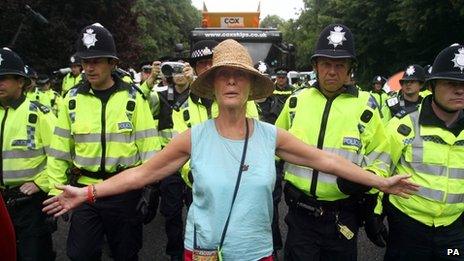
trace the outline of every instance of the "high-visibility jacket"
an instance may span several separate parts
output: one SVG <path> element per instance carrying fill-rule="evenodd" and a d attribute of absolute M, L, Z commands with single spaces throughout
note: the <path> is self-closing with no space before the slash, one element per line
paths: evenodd
<path fill-rule="evenodd" d="M 49 185 L 46 168 L 47 157 L 47 153 L 53 134 L 53 129 L 57 120 L 46 106 L 33 102 L 24 96 L 21 96 L 18 100 L 14 101 L 9 108 L 0 107 L 1 130 L 0 139 L 2 151 L 1 156 L 1 173 L 2 177 L 0 185 L 13 187 L 21 185 L 26 182 L 33 181 L 42 191 L 49 192 Z"/>
<path fill-rule="evenodd" d="M 432 92 L 430 90 L 426 89 L 422 91 L 418 94 L 423 98 L 427 97 L 427 96 L 432 94 Z"/>
<path fill-rule="evenodd" d="M 63 105 L 59 112 L 58 122 L 54 132 L 55 137 L 50 146 L 50 157 L 48 162 L 50 185 L 67 183 L 66 171 L 71 164 L 83 170 L 94 172 L 114 173 L 120 170 L 138 165 L 147 160 L 160 149 L 160 143 L 147 101 L 134 85 L 129 84 L 114 76 L 116 90 L 105 104 L 95 96 L 87 81 L 71 89 L 65 97 Z M 81 176 L 77 182 L 86 185 L 96 183 L 102 180 L 85 176 Z M 49 194 L 55 195 L 60 192 L 53 188 Z"/>
<path fill-rule="evenodd" d="M 370 170 L 384 176 L 399 174 L 407 174 L 412 175 L 411 180 L 421 186 L 418 192 L 408 199 L 390 195 L 389 200 L 391 204 L 410 217 L 426 225 L 435 227 L 449 225 L 459 218 L 464 211 L 464 130 L 456 136 L 448 130 L 438 126 L 424 125 L 420 124 L 419 117 L 430 117 L 427 111 L 431 112 L 431 108 L 425 109 L 425 106 L 431 106 L 429 101 L 425 100 L 419 109 L 414 111 L 399 118 L 395 117 L 389 123 L 386 129 L 387 137 L 379 146 L 378 150 L 383 152 L 378 156 L 388 161 L 388 165 L 384 167 L 375 165 L 366 167 Z M 380 213 L 381 211 L 378 207 L 375 212 Z"/>
<path fill-rule="evenodd" d="M 194 94 L 190 93 L 189 97 L 182 105 L 178 111 L 173 111 L 172 115 L 172 119 L 174 124 L 173 132 L 175 135 L 184 131 L 190 128 L 195 125 L 203 122 L 209 119 L 215 118 L 219 115 L 219 111 L 217 103 L 204 99 L 200 98 Z M 258 119 L 258 111 L 256 105 L 253 101 L 248 101 L 246 106 L 246 113 L 247 117 Z M 182 177 L 187 185 L 191 187 L 191 182 L 189 179 L 188 174 L 190 170 L 189 161 L 182 167 L 181 172 Z"/>
<path fill-rule="evenodd" d="M 380 116 L 382 119 L 383 124 L 386 125 L 391 118 L 391 116 L 389 108 L 386 101 L 390 98 L 387 93 L 381 92 L 382 93 L 373 92 L 371 91 L 370 93 L 375 99 L 376 100 Z"/>
<path fill-rule="evenodd" d="M 35 88 L 34 92 L 27 92 L 27 94 L 26 94 L 29 99 L 33 101 L 37 101 L 51 109 L 54 115 L 57 116 L 58 114 L 58 110 L 61 105 L 62 101 L 62 97 L 56 92 L 50 89 L 45 91 L 42 91 L 37 88 Z"/>
<path fill-rule="evenodd" d="M 71 74 L 73 73 L 69 73 L 67 74 L 66 74 L 62 81 L 62 95 L 64 96 L 70 89 L 76 85 L 81 81 L 82 81 L 82 74 L 79 74 L 79 75 L 75 77 Z"/>
<path fill-rule="evenodd" d="M 363 166 L 369 162 L 369 155 L 380 141 L 384 140 L 384 128 L 374 99 L 368 92 L 359 91 L 355 86 L 345 86 L 346 90 L 332 99 L 327 99 L 317 87 L 297 91 L 287 100 L 279 117 L 276 122 L 276 126 L 285 129 L 306 143 L 329 152 L 335 153 L 349 160 L 358 165 Z M 288 163 L 284 163 L 285 179 L 306 194 L 321 200 L 332 201 L 349 197 L 340 191 L 336 182 L 336 176 L 309 168 Z"/>

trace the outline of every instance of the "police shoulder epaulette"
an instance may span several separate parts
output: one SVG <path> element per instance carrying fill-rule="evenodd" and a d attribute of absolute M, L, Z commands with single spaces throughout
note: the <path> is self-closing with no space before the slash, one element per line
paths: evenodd
<path fill-rule="evenodd" d="M 386 100 L 387 106 L 389 107 L 393 107 L 399 103 L 399 101 L 397 97 L 393 97 L 391 98 Z"/>
<path fill-rule="evenodd" d="M 394 115 L 395 117 L 400 119 L 409 114 L 418 110 L 419 106 L 419 105 L 415 106 L 414 106 L 403 108 L 397 113 Z"/>
<path fill-rule="evenodd" d="M 37 107 L 42 113 L 46 114 L 50 112 L 50 109 L 46 106 L 37 101 L 31 101 L 31 103 Z"/>
<path fill-rule="evenodd" d="M 143 92 L 137 85 L 133 84 L 131 84 L 131 87 L 135 89 L 142 97 L 145 101 L 147 99 Z"/>
<path fill-rule="evenodd" d="M 301 86 L 293 89 L 292 91 L 292 95 L 295 95 L 306 89 L 308 89 L 312 87 L 313 86 L 309 86 L 305 85 L 306 86 Z"/>
<path fill-rule="evenodd" d="M 374 110 L 379 107 L 377 102 L 375 98 L 369 93 L 368 95 L 369 95 L 368 101 L 367 105 L 372 109 Z"/>

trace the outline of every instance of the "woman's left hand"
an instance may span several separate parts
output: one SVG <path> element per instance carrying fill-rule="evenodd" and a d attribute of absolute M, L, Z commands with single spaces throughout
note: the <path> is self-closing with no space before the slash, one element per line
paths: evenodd
<path fill-rule="evenodd" d="M 387 178 L 384 179 L 382 183 L 378 188 L 380 190 L 388 194 L 392 194 L 400 196 L 404 198 L 409 198 L 409 196 L 414 194 L 420 187 L 420 186 L 410 181 L 409 179 L 412 175 L 394 175 L 394 176 Z"/>

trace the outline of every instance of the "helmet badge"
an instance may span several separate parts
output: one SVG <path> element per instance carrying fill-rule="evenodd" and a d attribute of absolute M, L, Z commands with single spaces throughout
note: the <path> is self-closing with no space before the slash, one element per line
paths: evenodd
<path fill-rule="evenodd" d="M 329 44 L 333 45 L 335 49 L 338 45 L 343 45 L 343 41 L 344 41 L 348 40 L 345 37 L 345 32 L 342 32 L 343 28 L 344 27 L 339 26 L 335 26 L 334 29 L 334 31 L 330 31 L 330 35 L 326 38 L 329 40 Z"/>
<path fill-rule="evenodd" d="M 413 75 L 415 73 L 415 69 L 412 65 L 408 67 L 406 71 L 406 74 L 409 76 Z"/>
<path fill-rule="evenodd" d="M 267 71 L 267 66 L 264 62 L 260 61 L 259 62 L 258 68 L 257 68 L 260 73 L 263 74 Z"/>
<path fill-rule="evenodd" d="M 82 41 L 85 46 L 89 49 L 91 46 L 95 46 L 96 40 L 97 42 L 96 35 L 93 29 L 90 28 L 86 30 L 86 31 L 83 35 Z"/>
<path fill-rule="evenodd" d="M 462 74 L 464 70 L 464 48 L 460 48 L 458 51 L 458 53 L 456 53 L 454 59 L 451 60 L 454 62 L 454 67 L 456 67 L 460 69 Z"/>
<path fill-rule="evenodd" d="M 377 79 L 378 82 L 382 82 L 380 81 L 382 80 L 380 76 L 378 76 Z"/>
<path fill-rule="evenodd" d="M 1 53 L 0 55 L 0 66 L 2 64 L 3 58 L 1 57 Z"/>
<path fill-rule="evenodd" d="M 75 61 L 75 60 L 74 56 L 71 56 L 70 61 L 72 63 L 76 62 Z"/>
<path fill-rule="evenodd" d="M 211 55 L 212 53 L 212 51 L 207 47 L 206 46 L 203 50 L 203 56 Z"/>

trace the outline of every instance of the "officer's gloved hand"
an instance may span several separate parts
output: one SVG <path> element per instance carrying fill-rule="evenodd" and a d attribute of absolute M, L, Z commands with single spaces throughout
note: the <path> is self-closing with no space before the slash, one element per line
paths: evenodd
<path fill-rule="evenodd" d="M 364 193 L 370 190 L 371 188 L 367 186 L 350 181 L 339 177 L 337 177 L 337 185 L 340 191 L 345 194 L 348 195 L 355 195 L 359 194 Z"/>
<path fill-rule="evenodd" d="M 377 246 L 382 247 L 382 248 L 386 246 L 386 242 L 388 234 L 388 231 L 384 223 L 383 224 L 384 216 L 373 213 L 370 217 L 366 217 L 364 225 L 366 234 L 370 241 L 376 245 Z"/>

